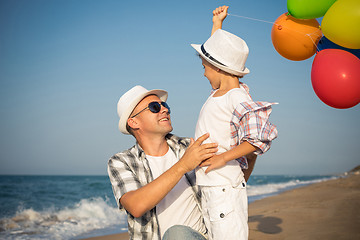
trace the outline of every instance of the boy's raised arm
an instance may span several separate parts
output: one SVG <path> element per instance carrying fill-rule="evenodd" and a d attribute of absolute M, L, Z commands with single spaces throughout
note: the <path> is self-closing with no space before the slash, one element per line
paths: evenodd
<path fill-rule="evenodd" d="M 227 12 L 229 7 L 227 6 L 223 6 L 216 8 L 213 12 L 213 17 L 212 22 L 213 20 L 213 25 L 211 34 L 212 36 L 215 32 L 217 30 L 222 28 L 222 24 L 227 15 Z"/>

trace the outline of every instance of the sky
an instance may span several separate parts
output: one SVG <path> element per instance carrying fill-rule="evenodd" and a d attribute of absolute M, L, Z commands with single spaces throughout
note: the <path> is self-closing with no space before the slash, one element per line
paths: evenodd
<path fill-rule="evenodd" d="M 0 174 L 83 175 L 106 175 L 107 161 L 113 154 L 131 147 L 135 142 L 133 137 L 121 134 L 117 129 L 118 120 L 116 105 L 120 96 L 135 85 L 141 85 L 148 89 L 166 89 L 169 94 L 168 103 L 171 107 L 173 133 L 179 136 L 193 137 L 198 114 L 211 89 L 208 80 L 204 77 L 200 59 L 196 55 L 191 43 L 203 43 L 210 37 L 212 22 L 212 10 L 221 5 L 230 5 L 229 13 L 272 22 L 287 11 L 286 0 L 258 0 L 224 1 L 207 0 L 157 1 L 136 0 L 130 1 L 100 0 L 0 0 Z M 340 110 L 327 106 L 315 94 L 311 84 L 311 68 L 314 56 L 304 61 L 287 60 L 277 53 L 272 44 L 271 37 L 272 24 L 228 15 L 222 28 L 241 37 L 248 43 L 250 52 L 246 65 L 251 71 L 243 80 L 250 88 L 250 92 L 254 100 L 280 103 L 273 108 L 270 120 L 278 127 L 279 135 L 268 152 L 258 158 L 253 174 L 329 174 L 345 172 L 360 164 L 359 124 L 360 104 L 352 108 Z"/>

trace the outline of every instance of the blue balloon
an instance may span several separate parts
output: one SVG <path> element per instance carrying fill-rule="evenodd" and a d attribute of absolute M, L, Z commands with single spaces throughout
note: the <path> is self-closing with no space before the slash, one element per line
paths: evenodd
<path fill-rule="evenodd" d="M 317 47 L 318 51 L 318 52 L 322 50 L 329 49 L 339 49 L 347 51 L 351 53 L 360 59 L 360 49 L 351 49 L 340 46 L 334 43 L 328 39 L 324 36 L 319 40 Z"/>

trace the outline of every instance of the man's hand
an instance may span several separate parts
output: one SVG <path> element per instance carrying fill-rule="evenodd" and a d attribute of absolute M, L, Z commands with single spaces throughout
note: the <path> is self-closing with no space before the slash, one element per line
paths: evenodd
<path fill-rule="evenodd" d="M 195 142 L 192 138 L 191 142 L 185 153 L 182 158 L 178 162 L 184 171 L 184 173 L 188 172 L 196 168 L 199 164 L 205 160 L 210 158 L 213 157 L 218 150 L 217 148 L 218 144 L 216 143 L 212 143 L 202 144 L 209 136 L 209 134 L 207 133 L 198 138 Z"/>

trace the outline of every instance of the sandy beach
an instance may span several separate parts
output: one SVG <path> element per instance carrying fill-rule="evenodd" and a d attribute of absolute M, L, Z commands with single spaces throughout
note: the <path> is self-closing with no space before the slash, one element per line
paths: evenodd
<path fill-rule="evenodd" d="M 257 240 L 261 239 L 272 240 L 280 240 L 285 239 L 298 240 L 325 240 L 337 240 L 360 239 L 360 176 L 359 172 L 350 175 L 346 177 L 314 184 L 284 192 L 278 195 L 259 200 L 254 202 L 249 205 L 249 229 L 250 231 L 249 240 Z M 129 238 L 127 233 L 89 238 L 86 240 L 124 240 Z"/>

